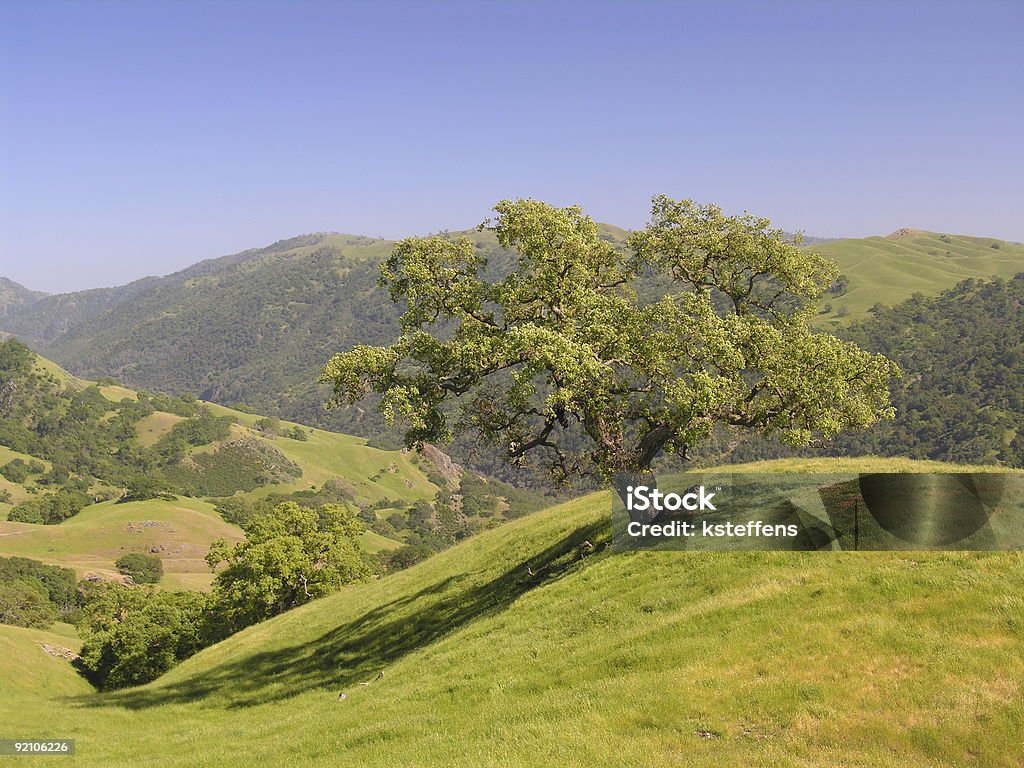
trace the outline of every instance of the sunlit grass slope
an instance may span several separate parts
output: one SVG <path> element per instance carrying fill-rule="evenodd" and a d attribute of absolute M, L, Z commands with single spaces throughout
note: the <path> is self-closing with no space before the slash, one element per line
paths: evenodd
<path fill-rule="evenodd" d="M 27 557 L 50 563 L 73 568 L 80 578 L 93 573 L 109 578 L 117 577 L 113 562 L 120 556 L 132 552 L 151 552 L 155 548 L 163 563 L 165 574 L 160 585 L 170 588 L 206 588 L 213 579 L 204 559 L 211 541 L 220 536 L 236 542 L 243 536 L 238 528 L 223 521 L 210 504 L 196 499 L 180 498 L 174 501 L 154 500 L 124 503 L 106 502 L 89 506 L 77 515 L 57 525 L 36 525 L 24 523 L 0 522 L 0 555 Z"/>
<path fill-rule="evenodd" d="M 917 292 L 927 295 L 936 295 L 968 278 L 988 279 L 994 276 L 1008 278 L 1024 270 L 1024 246 L 994 239 L 908 230 L 901 230 L 887 237 L 836 240 L 812 245 L 810 249 L 836 262 L 850 283 L 846 294 L 836 297 L 828 296 L 822 301 L 832 304 L 832 310 L 820 316 L 821 323 L 846 322 L 865 317 L 874 304 L 895 305 Z M 839 316 L 845 307 L 845 316 Z"/>
<path fill-rule="evenodd" d="M 350 483 L 359 502 L 370 503 L 387 498 L 407 500 L 432 499 L 437 489 L 407 453 L 395 451 L 386 451 L 369 447 L 366 439 L 302 426 L 308 437 L 304 442 L 281 436 L 271 441 L 275 448 L 302 467 L 304 473 L 296 482 L 264 486 L 249 495 L 259 496 L 271 493 L 284 493 L 318 487 L 328 480 L 340 478 Z M 234 410 L 212 403 L 204 403 L 216 415 L 232 415 L 245 427 L 252 427 L 261 417 Z M 299 425 L 282 421 L 283 427 L 294 427 Z"/>
<path fill-rule="evenodd" d="M 0 701 L 2 730 L 17 734 L 42 721 L 79 742 L 75 765 L 136 766 L 156 758 L 167 766 L 905 766 L 1019 766 L 1024 755 L 1020 734 L 1024 711 L 1024 559 L 1021 554 L 897 553 L 613 553 L 607 549 L 610 497 L 599 492 L 484 533 L 405 571 L 343 592 L 257 626 L 204 651 L 148 687 L 116 694 Z"/>
<path fill-rule="evenodd" d="M 54 632 L 16 627 L 0 624 L 0 701 L 11 702 L 26 698 L 34 702 L 49 697 L 57 698 L 88 693 L 93 689 L 84 679 L 77 674 L 68 662 L 45 651 L 43 646 L 48 646 L 52 649 L 65 649 L 77 652 L 79 645 L 77 640 Z M 21 738 L 54 736 L 51 727 L 57 724 L 52 721 L 47 721 L 16 736 L 10 735 L 5 725 L 0 724 L 0 730 L 3 738 Z"/>
<path fill-rule="evenodd" d="M 1008 470 L 997 465 L 965 465 L 927 460 L 918 460 L 896 457 L 866 457 L 844 458 L 823 457 L 819 458 L 787 458 L 727 465 L 713 468 L 707 471 L 718 473 L 768 473 L 791 472 L 818 473 L 864 473 L 961 472 L 1019 472 L 1020 470 Z"/>

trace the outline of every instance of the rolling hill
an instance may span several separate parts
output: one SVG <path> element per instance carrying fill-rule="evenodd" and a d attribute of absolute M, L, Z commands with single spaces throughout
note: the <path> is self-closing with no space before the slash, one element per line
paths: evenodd
<path fill-rule="evenodd" d="M 249 629 L 194 656 L 149 686 L 113 694 L 87 694 L 71 689 L 70 677 L 48 693 L 25 685 L 0 699 L 5 732 L 77 738 L 76 765 L 137 766 L 140 755 L 157 755 L 168 766 L 380 765 L 515 766 L 527 765 L 716 766 L 1020 765 L 1024 679 L 1024 571 L 1020 553 L 614 553 L 607 549 L 610 497 L 600 492 L 486 532 L 413 568 L 369 584 L 355 586 Z M 49 664 L 27 632 L 2 629 L 14 652 L 0 657 L 4 678 L 16 663 Z M 830 468 L 854 471 L 868 467 L 849 460 Z"/>
<path fill-rule="evenodd" d="M 846 293 L 825 299 L 832 309 L 822 312 L 821 321 L 825 325 L 842 324 L 867 317 L 869 309 L 877 304 L 892 306 L 905 300 L 915 293 L 934 296 L 968 278 L 987 279 L 994 276 L 1010 278 L 1024 270 L 1024 245 L 986 238 L 902 229 L 887 236 L 827 241 L 808 246 L 814 251 L 836 262 L 849 283 Z"/>
<path fill-rule="evenodd" d="M 373 410 L 325 412 L 325 390 L 314 382 L 323 364 L 334 352 L 358 343 L 384 343 L 397 332 L 397 310 L 377 284 L 377 264 L 391 251 L 391 241 L 350 235 L 321 233 L 283 240 L 268 247 L 205 261 L 167 277 L 147 278 L 119 287 L 52 296 L 37 296 L 31 301 L 11 304 L 6 314 L 0 313 L 0 328 L 37 347 L 78 375 L 94 379 L 110 375 L 132 386 L 179 394 L 187 392 L 223 404 L 246 403 L 258 412 L 367 436 L 387 431 Z M 893 305 L 918 292 L 933 296 L 967 278 L 1009 277 L 1024 269 L 1024 246 L 993 239 L 902 230 L 888 236 L 862 239 L 814 240 L 807 246 L 837 262 L 848 283 L 843 294 L 826 297 L 820 323 L 829 326 L 865 317 L 868 309 L 878 303 Z M 500 271 L 510 256 L 500 251 L 492 233 L 473 230 L 451 234 L 469 236 Z M 622 241 L 627 232 L 609 225 L 601 225 L 608 240 Z"/>
<path fill-rule="evenodd" d="M 34 356 L 30 374 L 14 379 L 34 419 L 54 417 L 50 422 L 19 422 L 14 413 L 0 409 L 0 440 L 21 439 L 27 447 L 20 451 L 0 444 L 0 556 L 21 556 L 74 569 L 78 577 L 117 578 L 114 561 L 123 554 L 138 552 L 159 554 L 165 566 L 164 587 L 207 589 L 213 577 L 203 559 L 213 538 L 239 541 L 242 532 L 219 506 L 230 501 L 232 511 L 288 499 L 307 504 L 348 503 L 373 529 L 363 533 L 363 546 L 370 552 L 394 549 L 405 543 L 419 543 L 444 516 L 437 506 L 440 491 L 456 516 L 443 523 L 463 534 L 494 525 L 539 506 L 538 500 L 446 463 L 446 456 L 433 449 L 420 454 L 371 448 L 365 439 L 269 419 L 211 403 L 195 403 L 142 393 L 107 382 L 101 385 L 74 377 L 50 361 Z M 116 442 L 108 449 L 149 467 L 148 476 L 166 476 L 175 495 L 126 501 L 117 479 L 136 466 L 103 460 L 109 435 L 103 428 L 115 423 L 121 424 L 114 436 L 129 428 L 128 446 Z M 19 504 L 57 497 L 71 487 L 85 493 L 84 508 L 58 524 L 43 525 L 6 519 Z M 154 463 L 178 427 L 210 422 L 230 424 L 222 436 L 198 441 L 169 464 Z M 267 473 L 264 457 L 293 470 Z M 417 527 L 407 522 L 414 507 L 427 516 Z M 75 462 L 77 450 L 101 454 L 98 458 Z M 20 424 L 48 430 L 43 438 Z M 54 477 L 58 459 L 65 472 L 63 479 Z M 0 365 L 0 384 L 12 374 Z M 429 538 L 434 547 L 444 546 L 444 539 Z M 31 398 L 34 386 L 46 401 Z"/>

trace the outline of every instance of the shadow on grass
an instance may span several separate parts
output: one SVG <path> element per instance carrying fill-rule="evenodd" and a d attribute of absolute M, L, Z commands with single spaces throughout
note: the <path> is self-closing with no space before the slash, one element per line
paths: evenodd
<path fill-rule="evenodd" d="M 236 661 L 225 662 L 196 677 L 155 688 L 147 688 L 69 699 L 72 704 L 93 707 L 125 707 L 133 709 L 196 701 L 211 697 L 232 709 L 282 700 L 325 686 L 338 691 L 369 681 L 391 664 L 478 619 L 500 612 L 529 590 L 559 578 L 580 565 L 592 548 L 585 545 L 586 541 L 599 546 L 609 539 L 609 523 L 603 521 L 579 528 L 550 547 L 483 584 L 474 582 L 471 573 L 448 577 L 416 593 L 381 605 L 311 641 L 272 651 L 248 653 Z"/>

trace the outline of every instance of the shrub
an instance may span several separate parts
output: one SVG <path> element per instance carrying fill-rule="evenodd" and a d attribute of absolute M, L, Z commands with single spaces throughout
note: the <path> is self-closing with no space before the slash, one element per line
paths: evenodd
<path fill-rule="evenodd" d="M 12 509 L 8 516 L 9 521 L 39 524 L 57 524 L 79 512 L 91 503 L 91 498 L 80 490 L 62 489 L 56 493 L 48 494 L 23 502 Z"/>
<path fill-rule="evenodd" d="M 279 436 L 281 429 L 281 421 L 276 417 L 265 417 L 256 421 L 253 425 L 254 429 L 267 436 L 274 437 Z"/>
<path fill-rule="evenodd" d="M 390 571 L 398 571 L 412 566 L 430 557 L 434 552 L 430 547 L 422 544 L 406 545 L 381 555 L 381 559 L 385 567 Z"/>
<path fill-rule="evenodd" d="M 215 452 L 192 455 L 164 469 L 164 474 L 174 485 L 190 495 L 219 496 L 229 496 L 238 491 L 250 491 L 263 485 L 286 482 L 302 476 L 302 468 L 290 460 L 270 444 L 255 438 L 238 440 L 222 445 Z"/>
<path fill-rule="evenodd" d="M 56 610 L 39 583 L 21 579 L 0 584 L 0 623 L 24 627 L 46 628 L 56 619 Z"/>
<path fill-rule="evenodd" d="M 78 664 L 93 684 L 102 689 L 108 690 L 146 683 L 156 678 L 204 646 L 209 597 L 199 592 L 156 592 L 106 583 L 90 589 L 78 629 L 84 640 Z"/>
<path fill-rule="evenodd" d="M 0 474 L 5 478 L 11 482 L 21 484 L 28 478 L 30 472 L 29 465 L 20 458 L 16 458 L 6 464 L 0 468 Z"/>
<path fill-rule="evenodd" d="M 226 498 L 209 500 L 214 504 L 216 510 L 226 522 L 241 526 L 243 526 L 252 518 L 255 513 L 253 505 L 249 500 L 239 497 L 228 497 Z"/>
<path fill-rule="evenodd" d="M 157 583 L 163 575 L 162 561 L 158 556 L 144 553 L 129 553 L 118 558 L 115 562 L 117 570 L 124 575 L 128 576 L 137 584 Z"/>
<path fill-rule="evenodd" d="M 134 501 L 139 501 L 157 498 L 173 498 L 169 485 L 159 478 L 151 475 L 137 475 L 128 480 L 126 493 L 120 500 L 121 502 Z"/>
<path fill-rule="evenodd" d="M 27 558 L 19 557 L 0 557 L 0 583 L 8 583 L 18 581 L 28 581 L 41 588 L 49 601 L 62 613 L 67 613 L 77 609 L 79 602 L 75 572 L 71 569 L 47 564 Z"/>

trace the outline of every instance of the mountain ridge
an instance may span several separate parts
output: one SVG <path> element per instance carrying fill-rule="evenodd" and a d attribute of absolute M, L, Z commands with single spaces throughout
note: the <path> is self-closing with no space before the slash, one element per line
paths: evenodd
<path fill-rule="evenodd" d="M 371 436 L 382 443 L 397 447 L 397 432 L 386 425 L 370 401 L 361 408 L 325 410 L 329 389 L 316 381 L 323 365 L 335 352 L 360 344 L 387 344 L 397 337 L 399 309 L 378 284 L 377 264 L 389 255 L 393 241 L 323 231 L 280 240 L 270 245 L 203 261 L 162 278 L 146 278 L 118 288 L 40 298 L 0 319 L 0 329 L 25 340 L 78 376 L 94 379 L 109 375 L 133 387 L 190 395 L 229 406 L 243 404 L 265 414 L 343 432 Z M 969 277 L 1011 276 L 1024 268 L 1024 247 L 993 239 L 898 230 L 908 235 L 895 240 L 882 236 L 819 241 L 806 246 L 837 262 L 843 276 L 822 300 L 818 327 L 837 329 L 867 316 L 874 303 L 894 305 L 916 292 L 934 296 Z M 469 237 L 497 270 L 509 267 L 515 255 L 500 249 L 492 231 L 467 230 L 441 234 Z M 627 231 L 610 225 L 600 225 L 607 240 L 621 242 Z M 472 466 L 491 475 L 501 471 L 496 463 L 480 463 Z"/>

